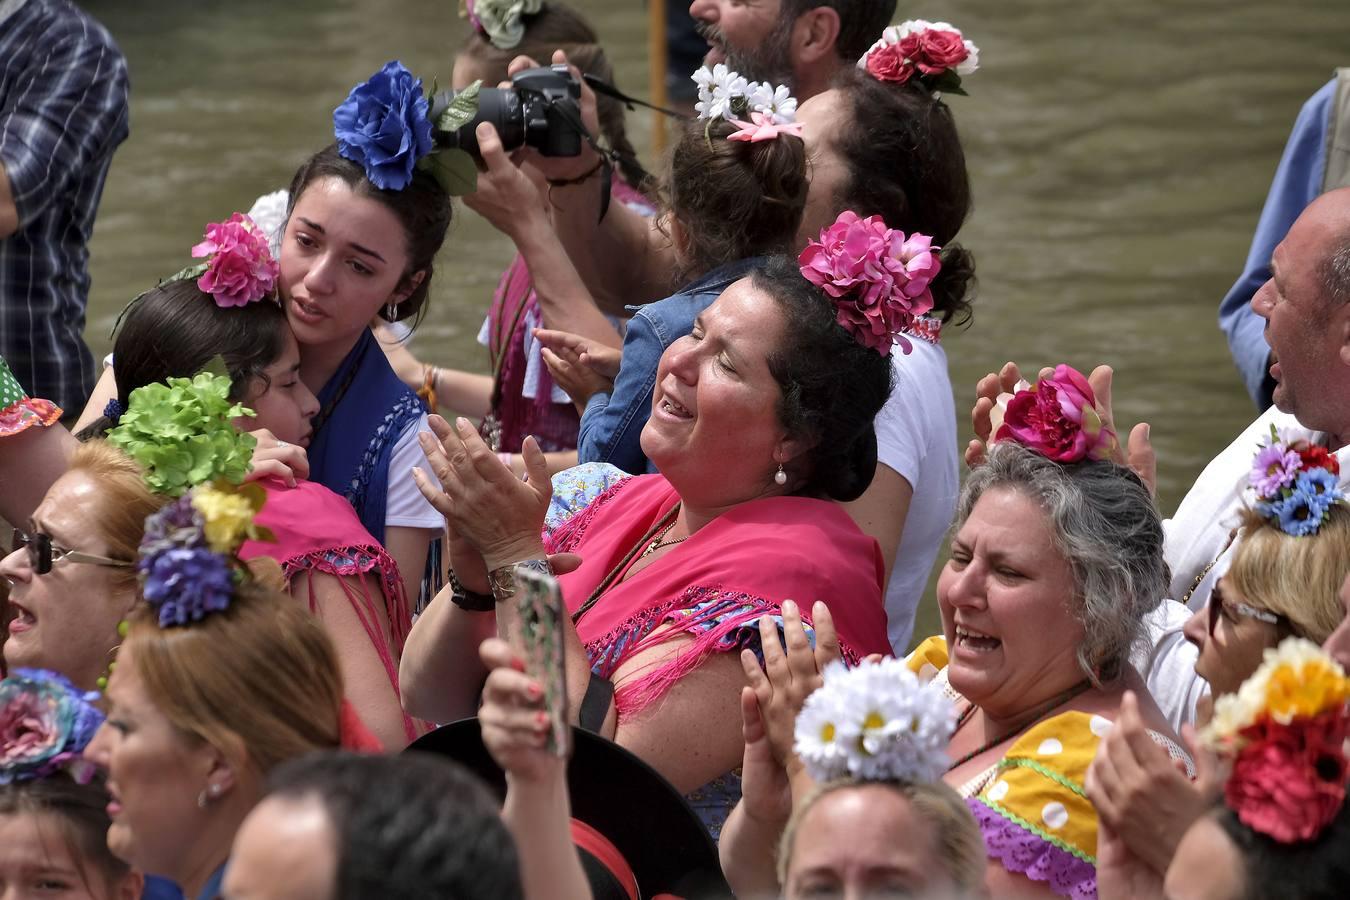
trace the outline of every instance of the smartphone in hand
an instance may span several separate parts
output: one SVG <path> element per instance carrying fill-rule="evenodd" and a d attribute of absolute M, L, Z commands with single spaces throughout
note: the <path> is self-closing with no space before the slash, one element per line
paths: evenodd
<path fill-rule="evenodd" d="M 518 567 L 514 573 L 518 589 L 516 596 L 521 626 L 521 638 L 528 674 L 542 686 L 544 707 L 549 716 L 551 724 L 547 748 L 554 755 L 565 757 L 570 751 L 571 728 L 569 719 L 565 672 L 563 628 L 567 614 L 557 578 L 551 575 Z"/>

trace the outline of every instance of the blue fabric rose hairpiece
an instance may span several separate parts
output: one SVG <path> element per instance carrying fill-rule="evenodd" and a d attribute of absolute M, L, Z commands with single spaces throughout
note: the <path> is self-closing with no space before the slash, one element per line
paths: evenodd
<path fill-rule="evenodd" d="M 453 133 L 476 117 L 480 81 L 452 95 L 437 95 L 434 82 L 430 101 L 423 93 L 423 83 L 398 60 L 388 62 L 370 78 L 354 87 L 334 113 L 334 129 L 340 155 L 362 166 L 368 179 L 379 189 L 399 191 L 410 185 L 418 168 L 430 173 L 450 196 L 459 196 L 476 190 L 477 166 L 472 156 L 458 147 L 438 146 L 436 132 Z"/>
<path fill-rule="evenodd" d="M 83 785 L 93 777 L 95 767 L 83 759 L 83 752 L 104 720 L 102 712 L 93 705 L 99 695 L 95 692 L 81 692 L 64 676 L 52 671 L 18 668 L 0 683 L 0 785 L 41 778 L 63 771 Z"/>

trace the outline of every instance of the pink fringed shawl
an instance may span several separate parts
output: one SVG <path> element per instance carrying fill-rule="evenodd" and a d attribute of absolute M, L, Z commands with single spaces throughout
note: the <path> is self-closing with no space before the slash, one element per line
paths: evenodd
<path fill-rule="evenodd" d="M 242 560 L 268 555 L 280 562 L 289 587 L 300 572 L 313 571 L 336 576 L 386 670 L 397 695 L 399 658 L 411 627 L 410 609 L 397 565 L 382 546 L 366 531 L 349 502 L 317 482 L 299 481 L 293 489 L 277 478 L 263 478 L 259 483 L 267 490 L 267 500 L 256 518 L 257 523 L 270 529 L 278 540 L 274 543 L 247 541 L 240 550 Z M 419 734 L 415 721 L 404 714 L 404 726 L 410 740 Z M 317 599 L 311 586 L 308 599 L 309 611 L 316 612 Z M 373 580 L 379 587 L 380 594 L 374 597 L 367 586 Z M 394 646 L 390 647 L 381 619 L 386 621 Z M 346 578 L 365 574 L 370 578 Z"/>
<path fill-rule="evenodd" d="M 676 657 L 618 688 L 615 701 L 620 715 L 631 715 L 653 702 L 712 653 L 737 648 L 743 628 L 753 627 L 762 615 L 778 615 L 782 601 L 793 598 L 808 616 L 813 601 L 827 601 L 849 662 L 868 654 L 889 652 L 882 596 L 883 562 L 875 540 L 861 532 L 841 506 L 827 501 L 796 497 L 776 497 L 744 503 L 723 514 L 648 567 L 613 585 L 577 625 L 595 671 L 607 678 L 635 654 L 673 638 L 692 638 Z M 609 573 L 679 499 L 664 477 L 653 475 L 625 479 L 547 536 L 550 552 L 575 552 L 583 558 L 579 569 L 561 578 L 566 604 L 575 612 Z"/>

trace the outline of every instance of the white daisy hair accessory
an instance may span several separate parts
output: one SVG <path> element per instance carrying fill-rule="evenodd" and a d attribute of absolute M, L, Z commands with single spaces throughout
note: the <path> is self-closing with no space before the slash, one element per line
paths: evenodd
<path fill-rule="evenodd" d="M 729 136 L 730 140 L 755 142 L 775 139 L 780 133 L 801 137 L 802 124 L 796 121 L 798 102 L 787 86 L 749 81 L 721 62 L 711 68 L 703 66 L 691 76 L 698 88 L 698 98 L 695 107 L 699 119 L 710 122 L 721 117 L 741 129 Z"/>
<path fill-rule="evenodd" d="M 794 749 L 812 777 L 820 782 L 849 777 L 865 780 L 922 783 L 938 781 L 950 764 L 946 751 L 955 723 L 953 706 L 937 686 L 921 682 L 900 659 L 887 659 L 849 669 L 841 662 L 832 663 L 823 671 L 824 685 L 808 697 L 796 721 Z"/>

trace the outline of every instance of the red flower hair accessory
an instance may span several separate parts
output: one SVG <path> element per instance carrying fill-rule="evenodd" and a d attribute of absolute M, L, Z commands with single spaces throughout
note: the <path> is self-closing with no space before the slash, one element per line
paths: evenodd
<path fill-rule="evenodd" d="M 991 441 L 1012 440 L 1056 462 L 1074 463 L 1089 459 L 1111 459 L 1117 448 L 1117 435 L 1105 423 L 1095 404 L 1095 395 L 1087 379 L 1075 369 L 1065 364 L 1059 364 L 1050 376 L 1041 379 L 1033 386 L 1022 380 L 1013 394 L 1004 393 L 999 396 L 991 413 Z"/>
<path fill-rule="evenodd" d="M 842 212 L 834 224 L 821 231 L 820 239 L 809 243 L 798 259 L 802 276 L 835 300 L 838 322 L 862 344 L 886 357 L 896 342 L 907 355 L 912 349 L 903 332 L 935 305 L 929 285 L 941 270 L 941 262 L 929 236 L 889 229 L 879 215 L 863 219 L 851 211 Z"/>
<path fill-rule="evenodd" d="M 923 20 L 909 20 L 900 25 L 886 28 L 881 37 L 859 60 L 858 67 L 881 81 L 903 84 L 916 76 L 931 90 L 966 95 L 962 86 L 962 76 L 973 73 L 979 67 L 979 51 L 975 44 L 965 39 L 959 30 L 945 22 L 934 23 Z"/>
<path fill-rule="evenodd" d="M 1265 653 L 1264 663 L 1235 693 L 1220 698 L 1215 705 L 1214 717 L 1204 733 L 1206 742 L 1233 757 L 1233 769 L 1224 789 L 1225 802 L 1245 825 L 1283 844 L 1314 840 L 1338 814 L 1344 802 L 1350 766 L 1343 747 L 1350 730 L 1346 706 L 1350 683 L 1341 667 L 1313 643 L 1293 636 Z"/>
<path fill-rule="evenodd" d="M 212 295 L 219 307 L 243 306 L 261 299 L 272 292 L 279 274 L 279 265 L 272 256 L 266 234 L 247 215 L 237 212 L 224 222 L 208 224 L 203 241 L 191 248 L 193 258 L 208 258 L 204 268 L 197 280 L 198 287 L 204 292 Z"/>

